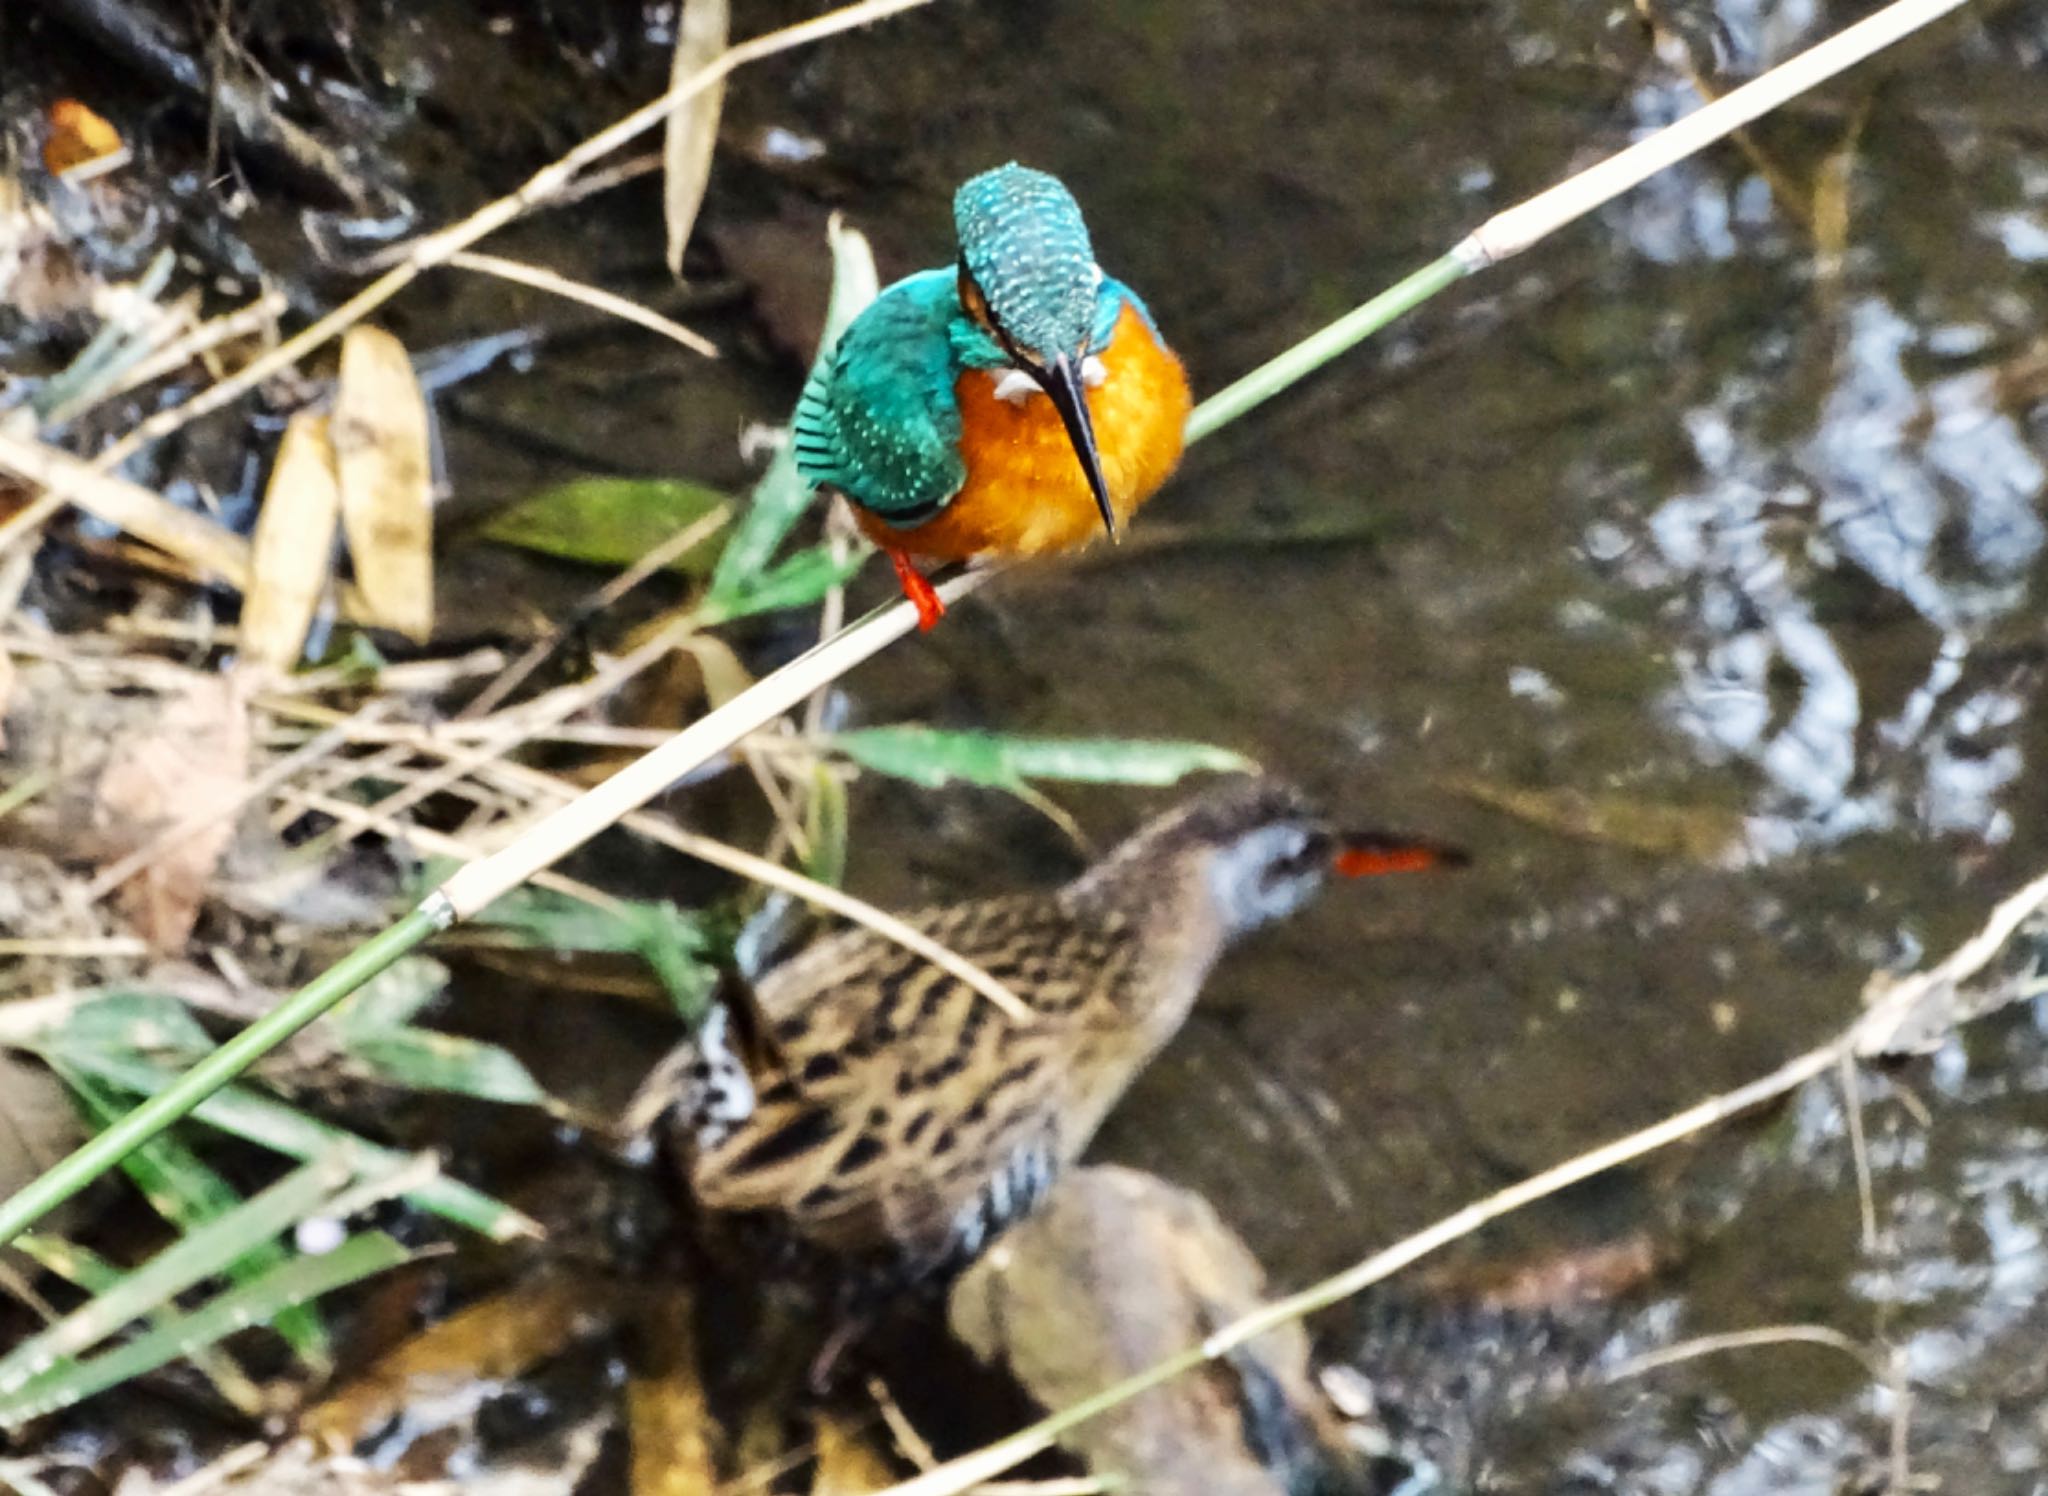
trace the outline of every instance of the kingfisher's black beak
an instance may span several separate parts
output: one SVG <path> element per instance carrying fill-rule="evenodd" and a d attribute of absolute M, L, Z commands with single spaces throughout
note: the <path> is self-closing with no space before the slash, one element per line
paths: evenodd
<path fill-rule="evenodd" d="M 1085 385 L 1079 362 L 1062 355 L 1047 366 L 1032 371 L 1054 405 L 1078 457 L 1111 541 L 1117 541 L 1116 519 L 1103 473 L 1086 399 Z"/>

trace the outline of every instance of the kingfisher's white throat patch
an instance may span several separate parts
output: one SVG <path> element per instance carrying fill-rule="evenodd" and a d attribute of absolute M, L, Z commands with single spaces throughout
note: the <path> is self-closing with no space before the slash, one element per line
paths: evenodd
<path fill-rule="evenodd" d="M 997 376 L 994 391 L 996 399 L 1022 407 L 1032 395 L 1041 395 L 1045 392 L 1033 376 L 1021 369 L 1011 367 Z M 1099 387 L 1107 380 L 1107 368 L 1099 356 L 1089 355 L 1082 363 L 1082 379 L 1085 386 L 1091 389 Z"/>

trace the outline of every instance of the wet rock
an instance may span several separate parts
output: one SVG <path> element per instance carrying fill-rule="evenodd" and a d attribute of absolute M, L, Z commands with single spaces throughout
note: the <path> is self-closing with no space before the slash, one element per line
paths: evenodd
<path fill-rule="evenodd" d="M 1186 1348 L 1266 1300 L 1263 1271 L 1206 1200 L 1140 1171 L 1108 1166 L 1080 1169 L 1059 1187 L 1047 1208 L 1011 1233 L 955 1286 L 948 1312 L 954 1332 L 985 1362 L 1008 1371 L 1047 1409 L 1058 1409 Z M 1324 1402 L 1310 1376 L 1307 1334 L 1297 1326 L 1275 1331 L 1221 1361 L 1146 1394 L 1066 1435 L 1065 1445 L 1104 1479 L 1124 1478 L 1154 1496 L 1258 1496 L 1323 1488 L 1322 1476 L 1343 1463 Z"/>

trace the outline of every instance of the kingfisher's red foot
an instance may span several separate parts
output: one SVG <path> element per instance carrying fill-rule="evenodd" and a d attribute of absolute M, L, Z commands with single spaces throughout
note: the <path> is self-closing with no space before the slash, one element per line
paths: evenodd
<path fill-rule="evenodd" d="M 889 554 L 904 596 L 911 602 L 917 611 L 920 632 L 931 630 L 945 614 L 945 605 L 927 578 L 922 575 L 904 552 L 891 550 Z"/>

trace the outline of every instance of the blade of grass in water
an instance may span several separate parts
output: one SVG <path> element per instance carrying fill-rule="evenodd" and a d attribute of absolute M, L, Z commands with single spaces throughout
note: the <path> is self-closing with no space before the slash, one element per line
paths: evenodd
<path fill-rule="evenodd" d="M 0 1399 L 0 1427 L 16 1426 L 162 1367 L 173 1360 L 211 1346 L 236 1331 L 329 1292 L 410 1262 L 413 1254 L 381 1231 L 351 1237 L 330 1253 L 294 1258 L 249 1284 L 227 1290 L 195 1310 L 88 1361 L 56 1368 Z"/>
<path fill-rule="evenodd" d="M 261 1241 L 271 1240 L 310 1215 L 357 1176 L 358 1162 L 345 1151 L 335 1150 L 297 1170 L 234 1209 L 192 1231 L 71 1314 L 27 1340 L 0 1360 L 0 1398 L 10 1398 L 63 1360 L 76 1358 L 141 1316 L 162 1308 L 177 1294 L 208 1277 L 219 1274 Z"/>
<path fill-rule="evenodd" d="M 164 1134 L 149 1141 L 122 1159 L 122 1167 L 158 1214 L 185 1235 L 243 1204 L 241 1194 L 174 1135 Z M 304 1307 L 289 1309 L 273 1327 L 314 1374 L 323 1376 L 332 1364 L 332 1342 L 316 1309 Z M 91 1122 L 102 1128 L 123 1112 L 117 1096 L 96 1079 L 59 1060 L 53 1066 L 75 1093 Z M 225 1268 L 231 1281 L 249 1281 L 286 1260 L 287 1251 L 274 1240 L 264 1240 Z"/>
<path fill-rule="evenodd" d="M 18 1239 L 16 1247 L 39 1267 L 90 1294 L 103 1294 L 116 1285 L 124 1271 L 78 1243 L 30 1234 Z M 228 1404 L 250 1419 L 260 1419 L 270 1410 L 261 1388 L 223 1348 L 208 1347 L 194 1349 L 187 1358 Z M 167 1326 L 184 1318 L 182 1311 L 168 1306 L 144 1318 L 152 1328 Z M 297 1316 L 318 1316 L 310 1304 L 293 1306 L 281 1312 L 271 1326 L 276 1329 Z M 78 1363 L 66 1360 L 46 1375 L 55 1376 Z M 254 1253 L 240 1260 L 245 1263 L 254 1259 Z"/>
<path fill-rule="evenodd" d="M 380 1146 L 246 1088 L 231 1085 L 222 1088 L 194 1110 L 197 1120 L 296 1159 L 315 1159 L 342 1145 L 376 1166 L 395 1168 L 411 1156 Z M 499 1240 L 541 1234 L 538 1225 L 522 1213 L 459 1181 L 437 1176 L 407 1191 L 406 1198 L 415 1206 Z M 177 1083 L 176 1076 L 137 1056 L 100 1055 L 71 1061 L 105 1083 L 142 1096 L 161 1094 Z"/>

